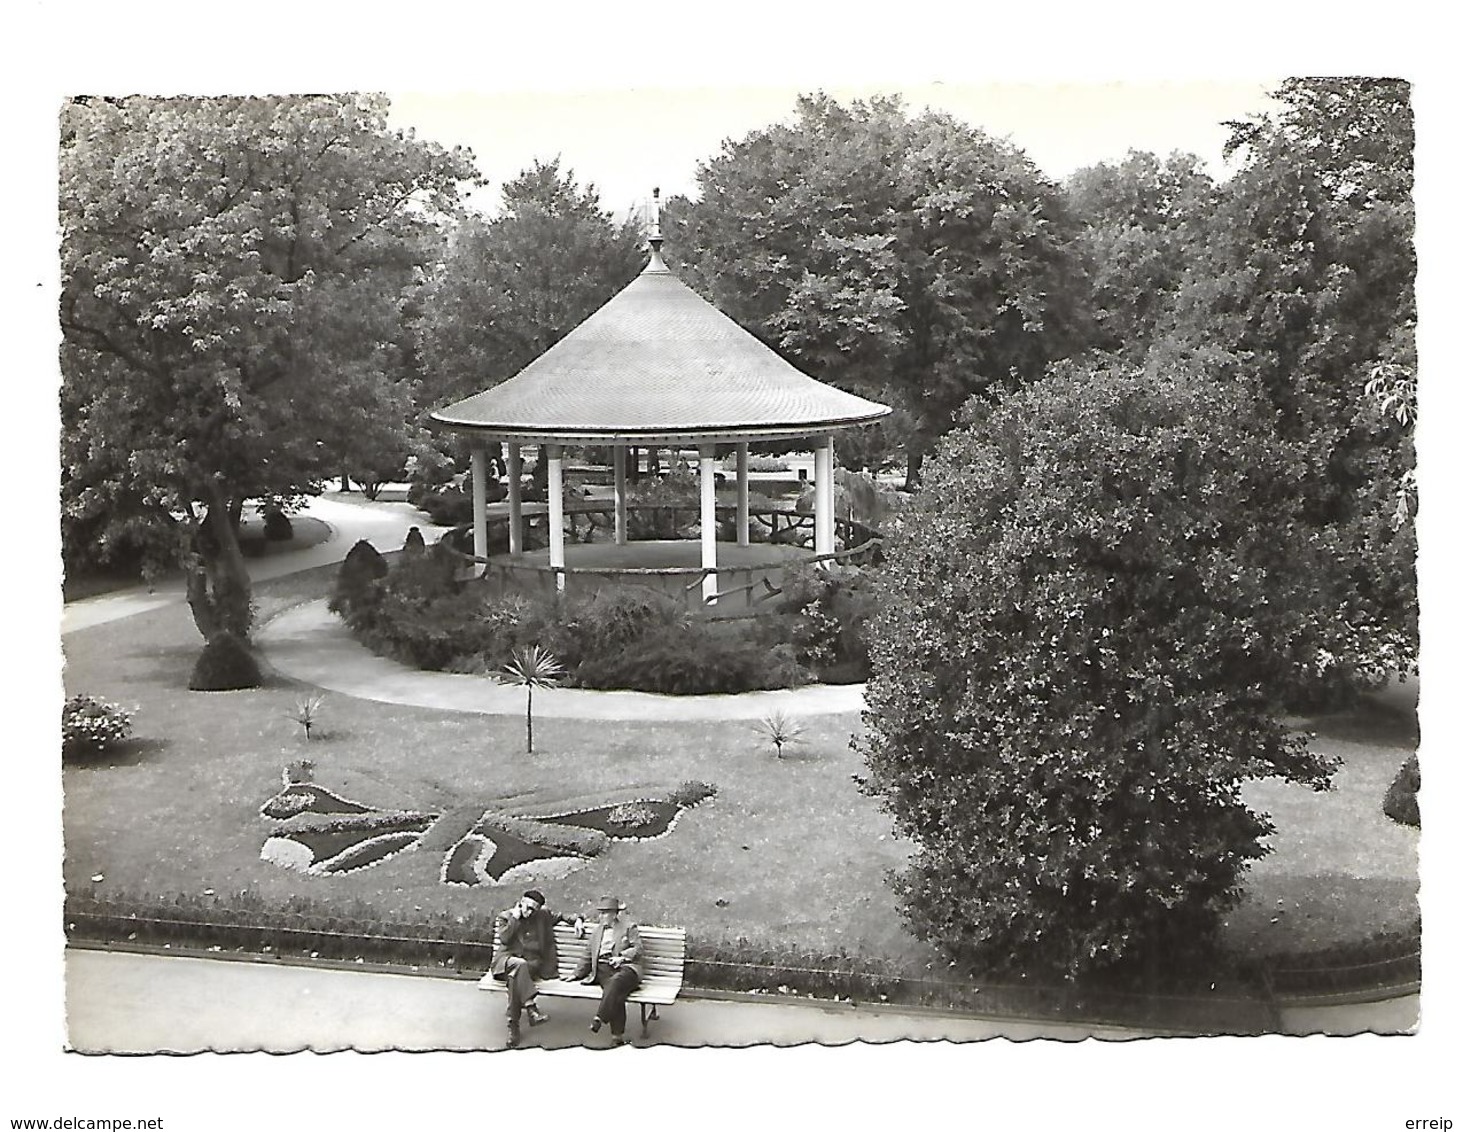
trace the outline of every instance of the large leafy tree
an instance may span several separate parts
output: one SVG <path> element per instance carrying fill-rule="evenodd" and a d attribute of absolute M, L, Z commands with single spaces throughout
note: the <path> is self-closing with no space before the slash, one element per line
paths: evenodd
<path fill-rule="evenodd" d="M 926 112 L 910 118 L 896 97 L 842 105 L 822 95 L 799 99 L 796 120 L 750 133 L 698 168 L 699 201 L 672 200 L 667 210 L 667 251 L 715 303 L 812 374 L 855 391 L 891 400 L 905 411 L 909 479 L 915 482 L 928 444 L 952 426 L 957 409 L 973 393 L 1033 380 L 1073 343 L 1074 299 L 1080 293 L 1067 247 L 1072 232 L 1059 193 L 1018 149 L 941 113 Z"/>
<path fill-rule="evenodd" d="M 1416 387 L 1411 118 L 1406 84 L 1391 79 L 1288 80 L 1275 95 L 1283 108 L 1275 115 L 1232 125 L 1231 148 L 1245 157 L 1242 169 L 1219 192 L 1215 206 L 1192 230 L 1197 249 L 1155 348 L 1155 358 L 1197 361 L 1218 380 L 1258 379 L 1281 437 L 1293 444 L 1305 473 L 1299 482 L 1303 521 L 1324 539 L 1325 601 L 1332 634 L 1328 680 L 1334 690 L 1375 681 L 1415 666 L 1417 626 L 1411 484 L 1413 457 L 1410 423 L 1367 389 Z"/>
<path fill-rule="evenodd" d="M 469 152 L 444 150 L 386 126 L 386 100 L 376 97 L 313 97 L 77 99 L 64 107 L 60 156 L 63 524 L 73 561 L 131 539 L 145 546 L 150 567 L 183 561 L 194 616 L 204 636 L 250 629 L 249 587 L 233 526 L 243 499 L 294 497 L 400 435 L 413 411 L 403 303 L 436 251 L 438 218 L 456 210 L 458 182 L 475 177 Z"/>
<path fill-rule="evenodd" d="M 1263 854 L 1271 823 L 1242 803 L 1241 782 L 1271 775 L 1324 788 L 1329 768 L 1272 715 L 1271 686 L 1317 658 L 1310 588 L 1317 545 L 1293 521 L 1295 464 L 1252 394 L 1202 377 L 1063 364 L 1052 376 L 972 414 L 969 425 L 947 434 L 890 537 L 873 640 L 865 736 L 858 741 L 871 772 L 865 782 L 918 848 L 895 885 L 912 928 L 973 970 L 1076 974 L 1211 944 L 1220 912 L 1236 903 L 1246 864 Z"/>
<path fill-rule="evenodd" d="M 470 219 L 455 229 L 445 261 L 426 293 L 420 338 L 428 378 L 427 399 L 439 403 L 465 397 L 509 378 L 578 325 L 630 281 L 645 263 L 642 232 L 635 221 L 617 222 L 601 208 L 594 185 L 578 186 L 572 171 L 562 171 L 558 160 L 538 162 L 502 187 L 502 211 L 494 220 Z"/>
<path fill-rule="evenodd" d="M 1080 227 L 1073 246 L 1090 284 L 1088 345 L 1131 362 L 1142 362 L 1194 252 L 1190 229 L 1194 218 L 1203 214 L 1209 204 L 1213 186 L 1194 155 L 1175 153 L 1161 161 L 1151 153 L 1133 151 L 1120 163 L 1091 166 L 1075 172 L 1064 185 L 1070 211 Z"/>

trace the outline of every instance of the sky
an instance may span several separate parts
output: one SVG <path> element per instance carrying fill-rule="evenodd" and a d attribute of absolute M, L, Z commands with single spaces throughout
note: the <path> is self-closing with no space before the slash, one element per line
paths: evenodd
<path fill-rule="evenodd" d="M 580 183 L 598 187 L 602 206 L 618 218 L 641 206 L 655 186 L 664 194 L 697 196 L 696 166 L 720 153 L 722 144 L 774 123 L 792 121 L 798 95 L 821 90 L 843 102 L 898 93 L 913 114 L 930 107 L 1016 143 L 1048 175 L 1056 180 L 1092 163 L 1120 161 L 1131 148 L 1166 155 L 1176 149 L 1196 154 L 1218 180 L 1233 169 L 1223 164 L 1224 121 L 1245 118 L 1275 106 L 1267 94 L 1280 82 L 1275 80 L 1225 80 L 1034 83 L 902 82 L 724 84 L 685 88 L 605 85 L 602 89 L 464 92 L 390 92 L 393 123 L 443 145 L 467 145 L 490 183 L 469 197 L 472 207 L 492 215 L 499 206 L 501 185 L 536 160 L 560 159 Z"/>

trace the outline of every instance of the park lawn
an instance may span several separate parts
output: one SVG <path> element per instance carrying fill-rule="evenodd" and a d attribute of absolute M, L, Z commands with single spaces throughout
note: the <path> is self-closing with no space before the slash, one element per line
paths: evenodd
<path fill-rule="evenodd" d="M 683 925 L 700 946 L 746 939 L 754 945 L 867 957 L 918 975 L 939 961 L 904 930 L 884 875 L 905 862 L 910 846 L 891 837 L 888 820 L 851 780 L 863 768 L 848 743 L 859 722 L 855 714 L 808 719 L 804 740 L 779 760 L 749 724 L 602 722 L 536 718 L 536 753 L 525 754 L 523 717 L 476 716 L 326 695 L 314 742 L 290 719 L 303 688 L 276 677 L 261 689 L 223 693 L 189 693 L 186 680 L 201 644 L 185 606 L 178 604 L 65 636 L 66 687 L 136 707 L 136 743 L 110 764 L 64 768 L 65 882 L 70 892 L 159 896 L 249 893 L 276 905 L 297 894 L 390 921 L 433 913 L 476 918 L 505 906 L 530 883 L 545 888 L 556 908 L 583 909 L 604 892 L 618 893 L 641 922 Z M 1306 951 L 1408 928 L 1416 921 L 1417 832 L 1392 823 L 1379 809 L 1386 786 L 1416 742 L 1415 722 L 1373 711 L 1307 722 L 1319 749 L 1344 760 L 1330 793 L 1270 782 L 1248 784 L 1244 796 L 1276 821 L 1271 854 L 1252 866 L 1245 901 L 1228 916 L 1225 939 L 1242 955 Z M 316 783 L 370 807 L 448 812 L 481 805 L 533 816 L 665 793 L 694 778 L 717 785 L 717 797 L 685 813 L 667 838 L 642 843 L 616 842 L 601 856 L 568 872 L 561 861 L 524 866 L 497 884 L 466 888 L 439 883 L 443 850 L 414 849 L 354 874 L 315 878 L 261 861 L 260 848 L 273 827 L 257 810 L 279 788 L 283 766 L 304 756 L 314 760 Z M 333 567 L 267 582 L 256 589 L 261 622 L 298 602 L 325 596 Z"/>
<path fill-rule="evenodd" d="M 1355 710 L 1330 716 L 1290 721 L 1311 735 L 1311 748 L 1341 760 L 1330 790 L 1320 794 L 1301 786 L 1273 781 L 1247 783 L 1243 796 L 1250 807 L 1270 815 L 1277 829 L 1270 839 L 1272 853 L 1251 865 L 1244 902 L 1227 917 L 1226 939 L 1235 950 L 1248 954 L 1314 950 L 1363 940 L 1378 933 L 1408 933 L 1418 920 L 1418 830 L 1393 822 L 1382 810 L 1383 797 L 1401 765 L 1416 749 L 1418 738 L 1415 714 L 1372 702 Z"/>
<path fill-rule="evenodd" d="M 759 944 L 883 959 L 911 972 L 933 961 L 933 953 L 904 932 L 883 875 L 905 861 L 909 847 L 891 838 L 887 819 L 852 784 L 862 765 L 848 747 L 856 715 L 809 719 L 803 739 L 780 760 L 750 724 L 602 722 L 535 718 L 535 754 L 525 755 L 524 718 L 469 715 L 326 695 L 314 741 L 290 717 L 303 688 L 275 678 L 261 689 L 221 693 L 188 692 L 186 679 L 201 643 L 184 606 L 174 606 L 66 635 L 66 691 L 92 693 L 134 707 L 137 743 L 113 763 L 64 769 L 67 891 L 160 896 L 251 893 L 274 905 L 298 893 L 396 920 L 426 914 L 483 915 L 504 907 L 531 883 L 546 888 L 555 907 L 586 910 L 605 891 L 620 894 L 640 922 L 682 925 L 700 943 L 734 942 L 743 936 Z M 685 780 L 716 784 L 718 796 L 682 814 L 674 829 L 660 841 L 614 843 L 603 855 L 567 873 L 562 862 L 522 866 L 498 884 L 466 888 L 440 884 L 441 851 L 412 850 L 360 872 L 334 877 L 306 876 L 260 860 L 260 846 L 274 827 L 257 809 L 280 788 L 282 768 L 302 756 L 314 760 L 316 783 L 371 807 L 441 812 L 480 805 L 536 816 L 636 797 L 662 797 Z M 334 571 L 322 570 L 266 583 L 258 591 L 261 619 L 322 594 Z"/>

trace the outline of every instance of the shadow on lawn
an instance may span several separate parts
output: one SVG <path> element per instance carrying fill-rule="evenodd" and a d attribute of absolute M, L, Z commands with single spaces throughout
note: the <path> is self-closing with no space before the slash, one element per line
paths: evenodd
<path fill-rule="evenodd" d="M 1297 722 L 1304 729 L 1315 732 L 1317 736 L 1362 744 L 1415 748 L 1420 740 L 1420 730 L 1416 713 L 1384 704 L 1368 702 L 1356 708 L 1341 712 L 1304 718 Z"/>
<path fill-rule="evenodd" d="M 78 757 L 66 760 L 67 766 L 105 770 L 137 766 L 165 752 L 173 746 L 172 740 L 148 737 L 139 737 L 125 740 L 111 748 L 102 756 Z"/>

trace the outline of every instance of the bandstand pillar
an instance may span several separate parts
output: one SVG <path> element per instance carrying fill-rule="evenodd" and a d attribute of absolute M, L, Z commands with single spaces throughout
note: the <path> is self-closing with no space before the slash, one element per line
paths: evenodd
<path fill-rule="evenodd" d="M 831 433 L 820 441 L 814 452 L 815 501 L 814 548 L 815 555 L 832 554 L 834 549 L 833 439 Z"/>
<path fill-rule="evenodd" d="M 484 447 L 478 446 L 471 450 L 471 460 L 473 523 L 473 540 L 474 556 L 479 559 L 485 559 L 488 554 L 488 539 L 487 535 L 486 502 L 487 489 L 486 480 L 487 451 Z"/>
<path fill-rule="evenodd" d="M 507 464 L 509 519 L 509 554 L 516 556 L 523 552 L 523 522 L 521 481 L 522 473 L 522 462 L 520 445 L 516 442 L 508 442 L 507 447 Z"/>
<path fill-rule="evenodd" d="M 702 580 L 702 599 L 709 604 L 714 603 L 718 585 L 715 571 L 717 566 L 715 472 L 715 445 L 700 445 L 699 449 L 701 554 L 703 568 L 709 570 Z"/>
<path fill-rule="evenodd" d="M 557 590 L 563 592 L 565 585 L 563 568 L 565 564 L 564 533 L 563 525 L 564 515 L 563 480 L 563 445 L 544 445 L 543 450 L 547 459 L 547 472 L 549 559 L 550 567 L 554 570 Z"/>
<path fill-rule="evenodd" d="M 615 544 L 622 546 L 627 544 L 627 510 L 626 467 L 627 447 L 621 443 L 613 446 L 614 502 L 615 507 L 614 518 Z"/>
<path fill-rule="evenodd" d="M 736 445 L 736 521 L 737 545 L 741 547 L 750 546 L 749 526 L 749 493 L 748 460 L 749 446 L 747 442 L 741 442 Z"/>

